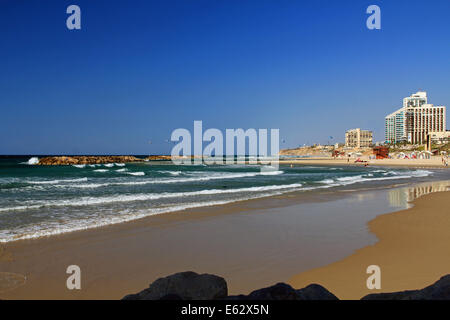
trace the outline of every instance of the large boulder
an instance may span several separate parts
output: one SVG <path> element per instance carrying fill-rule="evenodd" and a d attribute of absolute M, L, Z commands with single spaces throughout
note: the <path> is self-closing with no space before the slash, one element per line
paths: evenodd
<path fill-rule="evenodd" d="M 161 300 L 159 299 L 170 300 L 178 299 L 187 300 L 206 300 L 223 299 L 228 296 L 227 282 L 221 277 L 208 274 L 199 274 L 189 271 L 174 274 L 163 278 L 160 278 L 153 282 L 150 287 L 136 294 L 129 295 L 122 298 L 125 300 Z"/>
<path fill-rule="evenodd" d="M 420 290 L 412 290 L 389 293 L 370 294 L 363 297 L 362 300 L 450 300 L 450 275 L 446 275 L 441 278 L 433 284 L 427 287 Z"/>
<path fill-rule="evenodd" d="M 249 295 L 245 295 L 231 296 L 226 299 L 231 300 L 338 300 L 338 298 L 323 287 L 317 284 L 312 284 L 302 289 L 296 290 L 289 285 L 284 283 L 278 283 L 274 285 L 266 288 L 253 291 Z"/>
<path fill-rule="evenodd" d="M 296 290 L 298 296 L 297 299 L 300 300 L 338 300 L 338 298 L 333 294 L 332 293 L 322 286 L 317 284 L 312 284 L 302 289 Z"/>
<path fill-rule="evenodd" d="M 274 285 L 266 288 L 253 291 L 247 297 L 247 299 L 252 300 L 297 300 L 297 294 L 296 290 L 289 285 L 284 283 L 278 283 Z"/>

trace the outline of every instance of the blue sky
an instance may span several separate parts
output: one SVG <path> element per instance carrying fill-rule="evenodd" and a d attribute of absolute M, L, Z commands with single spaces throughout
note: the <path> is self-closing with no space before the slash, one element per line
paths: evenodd
<path fill-rule="evenodd" d="M 171 145 L 165 142 L 176 127 L 192 129 L 194 120 L 202 120 L 204 128 L 279 128 L 283 148 L 315 143 L 343 141 L 346 129 L 358 127 L 374 130 L 376 140 L 384 140 L 384 116 L 401 106 L 402 98 L 420 89 L 427 90 L 430 103 L 450 106 L 450 19 L 450 1 L 425 1 L 403 0 L 388 1 L 262 0 L 161 0 L 157 1 L 55 0 L 0 0 L 0 154 L 154 154 L 170 152 Z M 66 28 L 66 8 L 71 4 L 80 5 L 82 30 L 73 31 Z M 367 30 L 365 9 L 373 3 L 381 7 L 381 30 Z"/>

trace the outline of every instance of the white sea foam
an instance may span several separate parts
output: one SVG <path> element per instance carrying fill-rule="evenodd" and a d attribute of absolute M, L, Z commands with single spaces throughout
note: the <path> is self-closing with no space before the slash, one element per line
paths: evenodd
<path fill-rule="evenodd" d="M 19 229 L 13 231 L 7 230 L 0 232 L 0 243 L 4 243 L 21 240 L 32 239 L 49 236 L 95 228 L 103 226 L 121 223 L 140 219 L 148 216 L 194 208 L 227 204 L 232 202 L 248 200 L 261 197 L 262 196 L 249 196 L 249 197 L 219 201 L 213 201 L 198 203 L 189 203 L 167 207 L 141 210 L 137 212 L 123 212 L 117 215 L 101 217 L 92 217 L 84 219 L 70 220 L 56 223 L 52 222 L 45 224 L 36 225 Z M 278 193 L 272 193 L 270 195 L 280 194 Z"/>
<path fill-rule="evenodd" d="M 72 179 L 51 180 L 44 180 L 40 181 L 28 180 L 24 181 L 27 183 L 34 184 L 53 184 L 60 183 L 79 182 L 86 181 L 88 180 L 85 176 L 84 178 Z"/>
<path fill-rule="evenodd" d="M 76 188 L 94 188 L 111 186 L 115 185 L 119 186 L 134 185 L 161 184 L 186 183 L 215 180 L 234 179 L 267 175 L 267 172 L 228 173 L 224 172 L 212 172 L 192 171 L 190 172 L 185 172 L 186 175 L 192 175 L 192 177 L 180 178 L 166 178 L 130 181 L 122 181 L 124 182 L 113 181 L 105 183 L 92 183 L 91 185 L 87 184 L 80 187 L 76 185 L 72 186 Z M 421 170 L 403 172 L 403 175 L 397 175 L 385 177 L 374 177 L 370 176 L 371 172 L 365 175 L 359 175 L 336 178 L 336 180 L 326 179 L 318 182 L 328 184 L 336 183 L 336 185 L 347 185 L 360 182 L 386 180 L 403 179 L 415 177 L 424 177 L 430 175 L 431 171 Z M 124 172 L 128 174 L 142 176 L 144 172 Z M 270 172 L 269 175 L 278 175 L 283 173 L 283 171 Z M 96 172 L 106 172 L 106 169 L 97 169 Z M 54 182 L 46 182 L 50 184 Z"/>
<path fill-rule="evenodd" d="M 115 170 L 117 172 L 124 172 L 128 170 L 129 169 L 124 168 Z"/>
<path fill-rule="evenodd" d="M 409 175 L 412 177 L 424 177 L 429 175 L 433 173 L 432 172 L 427 170 L 416 170 L 414 171 L 389 171 L 388 173 L 395 175 Z"/>
<path fill-rule="evenodd" d="M 283 171 L 277 170 L 279 171 L 262 171 L 258 174 L 261 175 L 279 175 L 284 173 L 284 171 Z"/>
<path fill-rule="evenodd" d="M 29 205 L 26 205 L 0 208 L 0 211 L 13 211 L 31 209 L 35 209 L 45 207 L 78 206 L 83 206 L 107 204 L 121 202 L 146 201 L 167 198 L 180 198 L 197 196 L 234 193 L 257 192 L 261 192 L 277 190 L 301 188 L 302 184 L 279 185 L 275 185 L 254 187 L 231 189 L 208 189 L 188 192 L 158 193 L 153 193 L 143 194 L 145 193 L 127 195 L 117 194 L 112 196 L 100 197 L 84 197 L 60 200 L 35 200 L 23 201 Z"/>
<path fill-rule="evenodd" d="M 164 184 L 197 182 L 204 181 L 216 180 L 229 179 L 235 179 L 249 177 L 253 177 L 261 175 L 267 175 L 264 173 L 259 172 L 245 173 L 216 173 L 216 175 L 212 174 L 209 171 L 209 175 L 189 177 L 183 178 L 166 178 L 146 180 L 141 181 L 119 182 L 113 183 L 111 184 L 118 185 L 135 185 L 158 184 Z M 282 174 L 282 170 L 274 174 L 268 174 L 271 175 Z M 206 172 L 202 172 L 203 174 Z"/>
<path fill-rule="evenodd" d="M 62 188 L 80 188 L 85 189 L 102 187 L 108 184 L 94 183 L 82 184 L 76 183 L 78 184 L 72 184 L 66 185 L 68 184 L 63 185 L 59 184 L 55 185 L 53 185 L 53 187 Z"/>
<path fill-rule="evenodd" d="M 178 176 L 182 174 L 182 171 L 175 171 L 159 170 L 161 171 L 157 171 L 161 173 L 166 173 L 173 176 Z"/>
<path fill-rule="evenodd" d="M 37 238 L 49 236 L 94 228 L 136 220 L 149 216 L 199 207 L 203 207 L 221 205 L 238 201 L 242 201 L 269 196 L 282 194 L 283 192 L 279 190 L 273 190 L 268 193 L 260 193 L 232 199 L 209 201 L 197 203 L 185 203 L 166 207 L 146 209 L 142 209 L 135 212 L 123 211 L 116 215 L 105 216 L 101 217 L 89 217 L 85 219 L 81 219 L 52 222 L 14 230 L 7 230 L 0 233 L 0 243 L 10 242 L 20 240 Z M 331 187 L 329 186 L 321 186 L 319 187 L 310 187 L 304 189 L 306 190 L 317 189 Z"/>
<path fill-rule="evenodd" d="M 84 168 L 87 166 L 84 164 L 80 164 L 82 165 L 73 165 L 73 167 L 80 168 Z"/>
<path fill-rule="evenodd" d="M 143 172 L 124 172 L 127 174 L 135 176 L 143 176 L 146 174 Z"/>
<path fill-rule="evenodd" d="M 356 176 L 349 176 L 337 178 L 338 181 L 357 181 L 362 179 L 362 175 L 358 175 Z"/>
<path fill-rule="evenodd" d="M 216 172 L 209 176 L 205 175 L 205 172 L 197 171 L 193 171 L 189 174 L 194 174 L 193 177 L 179 178 L 165 178 L 131 181 L 112 181 L 104 183 L 97 183 L 87 184 L 80 186 L 79 184 L 67 185 L 61 185 L 60 187 L 88 188 L 95 188 L 111 186 L 117 186 L 157 184 L 165 184 L 182 183 L 197 182 L 213 180 L 231 179 L 235 179 L 249 177 L 253 177 L 264 174 L 259 172 L 247 173 L 232 173 Z M 96 172 L 105 172 L 110 171 L 107 169 L 97 169 Z M 133 174 L 133 172 L 123 172 L 129 174 Z M 115 170 L 121 172 L 122 169 Z M 206 174 L 211 174 L 211 172 L 206 172 Z M 196 174 L 201 174 L 204 176 L 199 176 Z M 277 174 L 281 174 L 281 171 L 276 173 Z M 138 175 L 142 175 L 140 172 Z"/>
<path fill-rule="evenodd" d="M 122 167 L 126 165 L 123 163 L 115 163 L 115 167 L 116 166 Z"/>
<path fill-rule="evenodd" d="M 390 171 L 386 174 L 393 174 L 392 176 L 388 176 L 383 174 L 383 177 L 373 177 L 373 174 L 360 175 L 354 176 L 337 178 L 341 185 L 346 185 L 360 182 L 379 181 L 386 180 L 407 179 L 415 177 L 424 177 L 429 176 L 432 172 L 425 170 L 418 170 L 414 171 L 406 171 L 402 172 Z"/>
<path fill-rule="evenodd" d="M 27 162 L 23 162 L 20 164 L 35 165 L 39 163 L 39 158 L 37 157 L 34 157 L 30 158 Z"/>
<path fill-rule="evenodd" d="M 298 168 L 305 169 L 323 169 L 327 167 L 310 166 L 301 166 Z"/>
<path fill-rule="evenodd" d="M 114 166 L 114 163 L 107 163 L 102 165 L 104 165 L 104 166 L 109 168 Z"/>

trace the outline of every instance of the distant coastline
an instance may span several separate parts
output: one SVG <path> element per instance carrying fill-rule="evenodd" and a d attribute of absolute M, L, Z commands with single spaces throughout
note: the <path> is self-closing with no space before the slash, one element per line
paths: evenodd
<path fill-rule="evenodd" d="M 356 161 L 358 158 L 338 158 L 327 155 L 290 155 L 280 154 L 279 164 L 292 165 L 311 164 L 316 165 L 333 166 L 337 165 L 342 166 L 362 166 L 366 165 L 383 166 L 422 168 L 449 168 L 443 164 L 441 157 L 435 156 L 428 159 L 373 159 L 366 156 L 359 157 L 360 161 Z M 74 165 L 118 163 L 127 163 L 151 161 L 172 161 L 171 155 L 72 155 L 0 155 L 0 159 L 31 158 L 38 159 L 33 163 L 28 164 L 41 165 Z M 190 157 L 194 159 L 195 155 Z"/>

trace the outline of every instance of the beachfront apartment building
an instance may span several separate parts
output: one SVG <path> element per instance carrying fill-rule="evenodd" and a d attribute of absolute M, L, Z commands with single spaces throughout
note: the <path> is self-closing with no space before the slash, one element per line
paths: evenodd
<path fill-rule="evenodd" d="M 446 106 L 436 106 L 428 103 L 427 92 L 421 91 L 403 99 L 403 107 L 385 117 L 385 139 L 386 143 L 393 144 L 401 142 L 408 142 L 414 144 L 426 144 L 429 132 L 446 132 Z"/>
<path fill-rule="evenodd" d="M 406 130 L 405 128 L 406 124 L 405 119 L 406 119 L 405 115 L 405 111 L 402 107 L 396 111 L 385 117 L 385 137 L 386 143 L 392 144 L 393 143 L 397 143 L 402 141 L 406 141 Z"/>
<path fill-rule="evenodd" d="M 361 128 L 357 128 L 355 129 L 351 129 L 346 131 L 345 140 L 345 146 L 351 148 L 365 148 L 370 147 L 373 143 L 373 135 L 372 131 L 364 130 L 359 129 Z"/>

